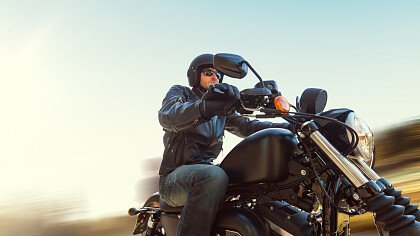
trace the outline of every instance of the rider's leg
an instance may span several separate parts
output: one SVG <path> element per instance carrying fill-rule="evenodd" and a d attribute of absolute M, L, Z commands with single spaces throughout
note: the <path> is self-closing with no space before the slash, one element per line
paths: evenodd
<path fill-rule="evenodd" d="M 176 234 L 184 236 L 209 235 L 212 227 L 219 203 L 224 195 L 228 184 L 228 178 L 225 172 L 219 166 L 200 164 L 194 164 L 192 165 L 184 165 L 179 167 L 168 175 L 161 178 L 160 185 L 160 192 L 161 196 L 169 205 L 176 206 L 184 206 L 181 216 L 180 223 Z"/>

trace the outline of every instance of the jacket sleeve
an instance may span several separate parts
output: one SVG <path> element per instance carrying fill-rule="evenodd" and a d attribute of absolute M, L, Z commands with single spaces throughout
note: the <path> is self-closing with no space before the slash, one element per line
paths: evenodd
<path fill-rule="evenodd" d="M 258 131 L 268 128 L 280 128 L 291 129 L 291 127 L 290 123 L 286 122 L 282 123 L 274 123 L 265 121 L 251 120 L 249 118 L 245 117 L 242 116 L 237 113 L 235 113 L 227 117 L 226 122 L 225 130 L 226 130 L 235 135 L 243 138 L 248 136 Z"/>
<path fill-rule="evenodd" d="M 169 90 L 164 99 L 162 103 L 162 107 L 158 113 L 159 121 L 162 127 L 166 130 L 173 132 L 178 132 L 195 126 L 205 121 L 201 116 L 200 112 L 199 107 L 200 100 L 193 102 L 188 100 L 188 99 L 183 86 L 175 85 Z"/>

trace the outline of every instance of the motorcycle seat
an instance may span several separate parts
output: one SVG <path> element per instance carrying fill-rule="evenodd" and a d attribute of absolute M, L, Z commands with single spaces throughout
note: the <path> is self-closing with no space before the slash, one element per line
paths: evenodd
<path fill-rule="evenodd" d="M 160 209 L 166 213 L 180 213 L 182 212 L 183 206 L 175 207 L 173 207 L 171 206 L 162 199 L 160 199 L 159 202 L 160 205 Z"/>

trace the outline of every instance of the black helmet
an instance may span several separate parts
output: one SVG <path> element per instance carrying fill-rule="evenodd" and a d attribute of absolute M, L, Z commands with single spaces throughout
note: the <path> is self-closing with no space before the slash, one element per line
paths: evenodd
<path fill-rule="evenodd" d="M 200 70 L 204 68 L 211 67 L 213 67 L 213 61 L 214 55 L 212 54 L 204 54 L 197 56 L 191 63 L 187 72 L 188 81 L 190 86 L 193 87 L 199 83 L 200 81 Z M 223 77 L 219 78 L 219 82 L 222 82 Z"/>

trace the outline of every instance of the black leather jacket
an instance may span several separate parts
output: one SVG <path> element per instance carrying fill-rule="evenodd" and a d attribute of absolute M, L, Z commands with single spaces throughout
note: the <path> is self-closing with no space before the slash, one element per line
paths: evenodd
<path fill-rule="evenodd" d="M 288 128 L 290 123 L 279 123 L 263 122 L 255 120 L 251 120 L 236 113 L 229 116 L 215 116 L 208 120 L 204 119 L 201 115 L 199 109 L 199 105 L 203 92 L 197 89 L 191 89 L 187 87 L 179 85 L 174 85 L 168 92 L 162 103 L 162 107 L 159 111 L 159 121 L 165 132 L 163 139 L 165 148 L 162 161 L 158 175 L 166 175 L 175 169 L 179 166 L 187 164 L 211 164 L 214 159 L 218 156 L 222 148 L 224 129 L 240 137 L 245 137 L 265 128 Z"/>

